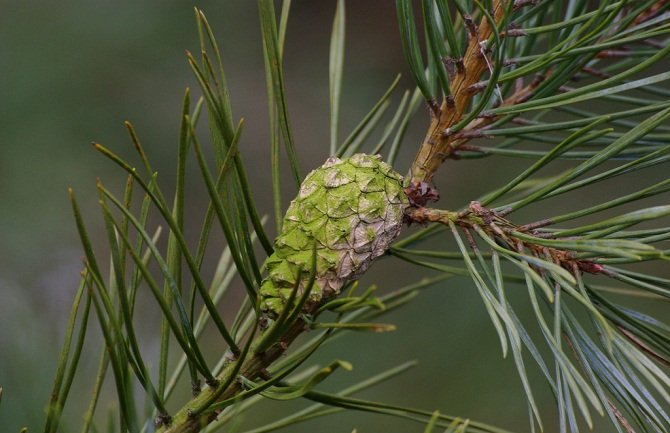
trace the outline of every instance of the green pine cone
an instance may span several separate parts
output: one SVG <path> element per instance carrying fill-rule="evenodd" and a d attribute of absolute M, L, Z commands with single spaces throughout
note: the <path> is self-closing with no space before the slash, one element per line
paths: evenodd
<path fill-rule="evenodd" d="M 309 296 L 308 305 L 318 304 L 339 294 L 342 287 L 365 272 L 373 260 L 383 254 L 400 232 L 403 222 L 403 214 L 409 204 L 402 185 L 402 177 L 376 155 L 357 154 L 347 159 L 330 158 L 321 166 L 308 174 L 301 185 L 298 195 L 291 203 L 284 218 L 282 231 L 275 241 L 275 251 L 266 263 L 268 275 L 263 281 L 260 288 L 261 310 L 273 316 L 281 313 L 300 274 L 299 293 L 302 293 L 309 280 L 314 254 L 316 248 L 316 270 L 315 281 Z"/>

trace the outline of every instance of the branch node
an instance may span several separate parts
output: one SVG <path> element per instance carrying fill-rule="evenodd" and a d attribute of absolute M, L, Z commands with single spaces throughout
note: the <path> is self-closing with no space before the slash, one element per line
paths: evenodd
<path fill-rule="evenodd" d="M 229 349 L 224 356 L 225 358 L 225 362 L 227 363 L 232 362 L 238 359 L 240 353 L 239 349 L 235 350 L 233 350 Z"/>
<path fill-rule="evenodd" d="M 465 75 L 466 74 L 466 70 L 463 58 L 459 58 L 456 62 L 456 68 L 458 73 L 461 74 Z"/>
<path fill-rule="evenodd" d="M 267 381 L 273 378 L 272 377 L 272 376 L 267 369 L 264 368 L 259 371 L 259 377 L 264 380 Z"/>
<path fill-rule="evenodd" d="M 429 99 L 431 100 L 426 100 L 426 102 L 430 111 L 432 117 L 437 118 L 439 118 L 441 112 L 440 107 L 436 100 L 433 98 Z"/>
<path fill-rule="evenodd" d="M 471 95 L 475 95 L 475 94 L 479 93 L 485 89 L 487 85 L 487 81 L 481 81 L 476 83 L 475 83 L 467 87 L 466 91 Z"/>
<path fill-rule="evenodd" d="M 405 188 L 405 192 L 412 206 L 416 208 L 422 208 L 429 202 L 435 202 L 439 200 L 439 192 L 426 181 L 412 181 L 409 186 Z"/>
<path fill-rule="evenodd" d="M 159 428 L 163 426 L 169 426 L 172 422 L 172 418 L 169 414 L 165 413 L 161 413 L 155 418 L 154 423 L 155 428 Z"/>
<path fill-rule="evenodd" d="M 220 382 L 215 378 L 213 379 L 208 379 L 204 382 L 211 388 L 217 388 Z"/>
<path fill-rule="evenodd" d="M 500 37 L 521 37 L 526 36 L 529 34 L 524 30 L 520 28 L 510 28 L 505 31 L 500 32 Z"/>
<path fill-rule="evenodd" d="M 603 265 L 594 262 L 588 261 L 577 261 L 576 264 L 579 270 L 582 272 L 593 274 L 600 274 L 605 273 L 605 269 Z"/>
<path fill-rule="evenodd" d="M 197 379 L 191 383 L 191 392 L 193 397 L 195 397 L 199 395 L 201 391 L 201 389 L 202 383 L 200 379 Z"/>
<path fill-rule="evenodd" d="M 447 72 L 448 77 L 449 81 L 454 81 L 457 74 L 465 74 L 465 68 L 464 63 L 462 58 L 457 59 L 448 56 L 444 58 L 443 57 L 442 62 Z"/>
<path fill-rule="evenodd" d="M 263 331 L 267 329 L 270 325 L 271 320 L 267 315 L 263 315 L 259 318 L 259 322 L 258 326 L 261 331 Z"/>
<path fill-rule="evenodd" d="M 476 25 L 473 20 L 471 15 L 465 13 L 462 17 L 469 34 L 472 37 L 476 37 L 478 33 L 478 30 Z"/>

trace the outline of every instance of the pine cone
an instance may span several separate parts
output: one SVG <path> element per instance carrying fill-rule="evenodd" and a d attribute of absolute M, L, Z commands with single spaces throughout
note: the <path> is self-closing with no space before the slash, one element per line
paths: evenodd
<path fill-rule="evenodd" d="M 299 293 L 302 293 L 310 278 L 311 268 L 316 248 L 316 270 L 315 281 L 309 296 L 308 305 L 313 306 L 337 296 L 344 285 L 364 273 L 375 258 L 383 254 L 401 231 L 404 212 L 409 204 L 402 186 L 402 177 L 376 155 L 357 154 L 347 159 L 330 158 L 320 167 L 309 173 L 301 185 L 298 195 L 291 203 L 284 218 L 282 231 L 275 241 L 275 251 L 266 263 L 268 274 L 260 286 L 261 310 L 273 316 L 280 314 L 300 274 Z"/>

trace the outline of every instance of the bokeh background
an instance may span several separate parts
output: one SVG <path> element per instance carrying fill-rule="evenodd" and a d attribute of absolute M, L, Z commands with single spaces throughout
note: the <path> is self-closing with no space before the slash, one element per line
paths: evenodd
<path fill-rule="evenodd" d="M 0 306 L 0 385 L 5 389 L 0 409 L 0 431 L 15 432 L 25 425 L 32 431 L 40 431 L 70 305 L 79 279 L 82 253 L 66 193 L 69 186 L 75 191 L 95 241 L 104 249 L 95 185 L 97 176 L 117 190 L 124 184 L 124 174 L 89 146 L 95 140 L 124 155 L 133 155 L 122 121 L 132 120 L 164 186 L 172 184 L 181 101 L 185 86 L 197 87 L 185 59 L 184 50 L 198 51 L 193 5 L 203 8 L 219 39 L 230 84 L 234 115 L 247 119 L 241 147 L 263 213 L 271 212 L 265 83 L 256 2 L 249 0 L 132 2 L 99 0 L 60 2 L 0 1 Z M 415 302 L 385 319 L 399 326 L 395 333 L 379 335 L 355 334 L 324 348 L 316 361 L 343 358 L 355 364 L 352 373 L 339 373 L 325 385 L 333 390 L 414 358 L 420 365 L 400 378 L 365 393 L 364 397 L 440 411 L 525 432 L 528 424 L 526 406 L 511 358 L 503 361 L 493 329 L 470 281 L 460 278 L 424 292 Z M 289 107 L 303 168 L 318 166 L 328 154 L 328 47 L 335 0 L 294 0 L 285 49 L 285 65 Z M 389 85 L 397 72 L 406 72 L 402 61 L 394 7 L 389 0 L 347 1 L 347 31 L 341 138 L 346 136 Z M 504 178 L 521 163 L 505 159 L 504 165 L 481 161 L 450 162 L 440 175 L 444 207 L 461 206 Z M 348 413 L 293 427 L 289 431 L 360 432 L 396 432 L 423 431 L 421 426 L 368 414 Z M 77 431 L 100 346 L 95 322 L 65 418 L 65 431 Z M 382 292 L 415 280 L 424 272 L 387 260 L 375 266 L 365 281 L 379 283 Z M 396 168 L 403 173 L 426 125 L 427 117 L 421 108 L 406 137 L 406 144 Z M 244 417 L 245 427 L 295 409 L 297 404 L 271 403 Z M 189 205 L 199 216 L 207 196 L 197 180 L 189 183 Z M 551 425 L 553 399 L 541 385 L 537 396 L 545 410 L 545 421 Z M 102 414 L 114 405 L 111 388 L 100 405 Z M 593 199 L 582 195 L 570 203 L 574 207 Z M 595 431 L 610 431 L 601 421 Z M 156 344 L 146 339 L 149 352 Z M 401 89 L 411 86 L 405 77 Z"/>

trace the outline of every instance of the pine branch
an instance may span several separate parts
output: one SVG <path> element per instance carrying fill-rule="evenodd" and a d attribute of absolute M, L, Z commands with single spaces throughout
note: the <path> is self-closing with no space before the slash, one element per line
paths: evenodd
<path fill-rule="evenodd" d="M 157 433 L 196 433 L 216 419 L 218 415 L 226 406 L 213 410 L 211 406 L 220 402 L 235 403 L 235 398 L 243 389 L 242 384 L 238 378 L 243 377 L 252 381 L 265 376 L 266 369 L 278 359 L 295 339 L 308 328 L 303 320 L 297 320 L 282 336 L 267 349 L 260 353 L 255 350 L 264 337 L 258 336 L 253 342 L 247 343 L 247 348 L 238 358 L 230 361 L 216 379 L 217 385 L 206 388 L 195 398 L 189 402 L 173 416 L 170 423 L 157 429 Z"/>
<path fill-rule="evenodd" d="M 451 71 L 448 89 L 451 93 L 445 97 L 440 107 L 432 111 L 430 126 L 410 168 L 408 193 L 415 204 L 422 205 L 439 197 L 432 187 L 420 186 L 426 182 L 430 183 L 440 165 L 447 159 L 457 159 L 459 150 L 481 153 L 487 153 L 477 147 L 468 147 L 468 142 L 475 138 L 489 138 L 487 129 L 493 124 L 499 124 L 504 115 L 494 111 L 472 112 L 476 117 L 464 124 L 463 119 L 468 113 L 473 97 L 490 85 L 492 80 L 478 81 L 487 70 L 493 73 L 492 64 L 486 51 L 487 39 L 491 38 L 492 28 L 491 20 L 487 16 L 483 17 L 478 27 L 474 26 L 470 17 L 466 15 L 462 17 L 468 31 L 468 46 L 463 58 L 456 60 L 448 58 L 443 60 L 448 64 L 455 64 L 456 67 L 446 69 Z M 551 67 L 536 76 L 525 86 L 521 78 L 516 79 L 516 88 L 513 93 L 498 101 L 492 105 L 502 109 L 524 103 L 536 96 L 536 91 L 553 73 Z M 652 19 L 668 6 L 668 2 L 664 0 L 654 3 L 638 14 L 634 20 L 624 21 L 613 29 L 611 33 L 622 32 L 629 28 L 638 26 Z M 491 18 L 495 18 L 495 25 L 499 27 L 503 20 L 510 20 L 505 2 L 495 1 Z M 528 35 L 523 29 L 509 28 L 500 32 L 500 38 L 521 37 Z M 580 70 L 599 77 L 610 77 L 606 73 L 589 66 L 583 66 Z M 513 11 L 536 3 L 534 2 L 514 2 Z M 602 58 L 612 50 L 600 50 L 594 57 Z M 503 61 L 505 66 L 514 65 L 517 61 L 513 58 Z M 521 118 L 511 117 L 512 121 L 524 122 Z M 457 124 L 463 124 L 460 130 L 454 128 Z M 574 77 L 565 77 L 566 83 Z M 622 41 L 618 46 L 625 47 Z M 503 49 L 497 45 L 496 50 Z"/>
<path fill-rule="evenodd" d="M 453 80 L 449 87 L 452 94 L 446 97 L 438 109 L 432 112 L 431 122 L 425 137 L 415 157 L 410 169 L 409 181 L 411 185 L 417 185 L 431 180 L 440 165 L 453 152 L 457 131 L 451 130 L 466 114 L 472 99 L 478 89 L 477 85 L 483 73 L 490 68 L 486 51 L 486 43 L 492 33 L 494 28 L 488 17 L 484 16 L 478 26 L 474 25 L 469 17 L 465 17 L 469 40 L 467 49 L 462 59 L 456 60 L 455 75 Z M 500 24 L 509 3 L 498 0 L 494 2 L 493 17 L 495 24 Z"/>
<path fill-rule="evenodd" d="M 591 410 L 609 417 L 621 432 L 641 426 L 667 431 L 670 378 L 655 364 L 670 365 L 670 328 L 659 321 L 610 301 L 604 295 L 612 281 L 627 283 L 645 295 L 670 298 L 670 280 L 631 271 L 619 265 L 667 258 L 669 251 L 653 246 L 670 238 L 669 228 L 630 230 L 633 225 L 670 216 L 670 206 L 654 206 L 565 228 L 557 225 L 670 191 L 667 179 L 606 202 L 524 224 L 514 222 L 511 213 L 542 200 L 670 160 L 665 123 L 670 116 L 667 91 L 654 86 L 670 76 L 664 73 L 628 82 L 632 74 L 662 58 L 670 49 L 656 46 L 654 38 L 670 34 L 662 19 L 670 1 L 644 1 L 642 5 L 607 1 L 590 13 L 585 3 L 558 22 L 546 24 L 539 17 L 549 10 L 560 13 L 560 5 L 519 0 L 475 2 L 478 26 L 459 1 L 460 32 L 444 2 L 422 1 L 428 63 L 424 66 L 410 1 L 397 0 L 403 47 L 419 90 L 405 95 L 374 150 L 382 149 L 395 130 L 388 160 L 394 161 L 410 118 L 423 96 L 431 111 L 430 126 L 411 167 L 408 188 L 403 191 L 402 178 L 378 158 L 359 153 L 343 160 L 333 157 L 302 180 L 288 112 L 282 67 L 283 45 L 290 2 L 284 2 L 278 26 L 271 0 L 259 0 L 269 99 L 274 206 L 281 211 L 279 145 L 283 140 L 292 175 L 301 187 L 283 219 L 275 216 L 279 234 L 273 245 L 266 237 L 238 150 L 242 121 L 235 130 L 219 49 L 203 13 L 197 11 L 202 60 L 187 56 L 205 97 L 191 113 L 188 91 L 182 108 L 175 200 L 170 207 L 133 128 L 127 125 L 146 175 L 101 145 L 95 147 L 132 177 L 121 201 L 98 182 L 101 207 L 111 254 L 110 277 L 105 279 L 73 197 L 73 210 L 86 255 L 85 276 L 75 302 L 47 419 L 47 431 L 55 432 L 81 350 L 89 307 L 93 303 L 104 337 L 108 356 L 103 359 L 84 429 L 89 429 L 106 368 L 111 365 L 118 394 L 122 430 L 140 431 L 131 379 L 136 378 L 153 400 L 157 433 L 193 433 L 220 426 L 262 397 L 281 399 L 306 398 L 329 406 L 397 416 L 453 431 L 500 432 L 498 428 L 426 411 L 319 392 L 313 388 L 334 370 L 349 365 L 339 360 L 295 383 L 290 376 L 329 337 L 348 330 L 385 331 L 394 327 L 368 321 L 410 301 L 421 287 L 458 275 L 471 276 L 498 336 L 504 357 L 511 352 L 527 398 L 531 424 L 543 425 L 524 362 L 531 356 L 557 399 L 561 432 L 576 424 L 578 415 L 592 428 Z M 461 210 L 451 211 L 423 207 L 438 197 L 430 182 L 444 160 L 460 156 L 460 152 L 498 153 L 538 159 L 512 180 Z M 340 145 L 338 128 L 344 53 L 344 0 L 339 1 L 331 40 L 330 96 L 331 100 L 330 149 L 339 156 L 350 156 L 362 148 L 386 111 L 398 79 Z M 439 276 L 378 299 L 371 288 L 358 294 L 355 281 L 377 257 L 386 252 L 416 265 L 439 271 Z M 136 338 L 132 313 L 139 285 L 146 283 L 164 315 L 158 386 L 154 386 Z M 185 185 L 187 149 L 193 149 L 210 201 L 195 255 L 190 251 L 184 233 Z M 513 309 L 505 291 L 508 284 L 524 286 L 549 356 L 545 358 Z M 213 221 L 217 221 L 228 243 L 211 287 L 207 285 L 200 271 Z M 209 318 L 228 347 L 217 366 L 208 366 L 197 339 Z M 247 292 L 230 327 L 218 313 L 217 304 L 235 275 L 239 275 Z M 167 401 L 187 362 L 194 395 L 176 414 L 167 413 Z M 157 209 L 170 230 L 165 258 L 146 225 L 149 205 Z M 195 128 L 201 105 L 207 108 L 216 171 L 213 175 Z M 602 116 L 576 109 L 572 104 L 597 99 L 635 104 L 633 108 Z M 418 251 L 411 246 L 445 230 L 451 233 L 458 250 Z M 627 49 L 630 44 L 649 44 L 634 53 L 646 59 L 630 70 L 624 61 L 602 66 L 596 61 Z M 531 176 L 560 157 L 585 159 L 573 168 L 545 180 Z M 168 342 L 174 337 L 184 357 L 167 382 Z M 546 151 L 509 148 L 522 138 L 540 138 L 553 146 Z M 74 355 L 69 355 L 75 320 L 85 289 L 89 289 Z M 130 210 L 133 181 L 146 193 L 139 218 Z M 388 248 L 401 229 L 404 222 L 430 225 Z M 579 116 L 577 120 L 542 122 L 540 115 L 555 109 Z M 643 99 L 611 94 L 637 89 L 665 99 L 652 104 Z M 321 329 L 320 334 L 287 355 L 297 337 L 309 329 Z M 524 39 L 543 35 L 551 48 L 538 55 Z M 470 140 L 504 135 L 510 138 L 496 147 L 475 146 Z M 602 80 L 576 89 L 566 83 L 586 75 Z M 590 175 L 591 171 L 619 157 L 627 162 Z M 256 239 L 269 257 L 264 264 L 256 259 Z M 150 261 L 156 261 L 164 289 L 153 275 Z M 525 28 L 514 24 L 511 13 L 520 14 L 520 23 L 536 23 Z M 494 208 L 491 204 L 510 194 L 515 199 Z M 462 268 L 434 262 L 461 259 Z M 316 321 L 324 311 L 336 315 L 325 322 Z M 205 305 L 196 323 L 195 302 Z M 591 278 L 607 278 L 607 284 L 592 285 Z M 462 57 L 457 33 L 466 36 Z M 191 279 L 191 292 L 183 290 L 185 276 Z M 527 112 L 540 113 L 531 120 L 520 117 Z M 131 242 L 130 229 L 138 233 L 136 246 Z M 565 139 L 538 134 L 565 133 Z M 587 314 L 575 315 L 575 304 Z M 299 422 L 312 413 L 285 422 Z M 201 390 L 199 376 L 207 381 Z"/>

